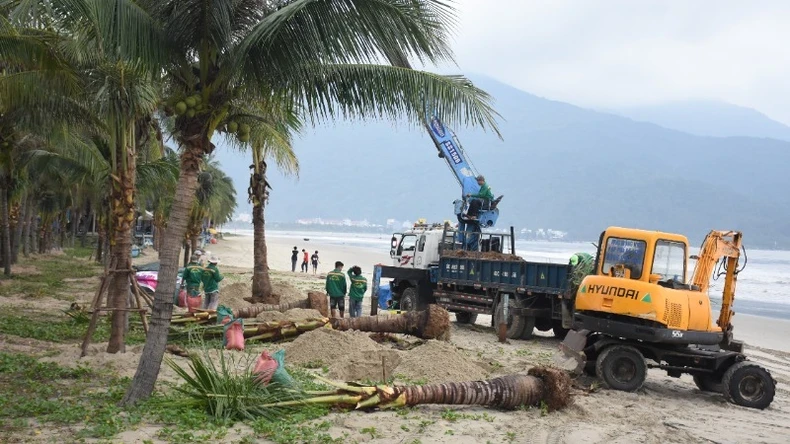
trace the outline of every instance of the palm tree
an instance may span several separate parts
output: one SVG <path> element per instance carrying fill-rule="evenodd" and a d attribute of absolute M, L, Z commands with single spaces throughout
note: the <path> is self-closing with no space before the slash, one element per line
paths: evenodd
<path fill-rule="evenodd" d="M 218 162 L 212 159 L 205 159 L 204 164 L 198 178 L 199 184 L 190 214 L 187 232 L 189 248 L 185 250 L 185 262 L 188 261 L 190 248 L 194 253 L 197 247 L 197 241 L 202 231 L 203 227 L 212 223 L 220 225 L 229 221 L 236 207 L 236 192 L 231 178 L 221 170 Z"/>
<path fill-rule="evenodd" d="M 495 128 L 494 113 L 489 103 L 490 97 L 462 77 L 444 76 L 378 64 L 386 53 L 433 63 L 452 60 L 446 37 L 454 17 L 452 9 L 441 0 L 377 0 L 139 0 L 140 4 L 167 30 L 168 47 L 172 52 L 166 75 L 167 110 L 175 120 L 175 136 L 181 146 L 181 170 L 160 261 L 160 284 L 157 288 L 148 336 L 137 371 L 123 402 L 130 405 L 151 394 L 159 371 L 167 339 L 180 247 L 188 222 L 191 200 L 196 188 L 201 159 L 214 150 L 212 139 L 218 131 L 236 132 L 238 143 L 248 143 L 252 126 L 274 126 L 295 109 L 299 115 L 313 122 L 341 116 L 352 118 L 407 117 L 416 122 L 422 119 L 423 99 L 435 103 L 438 112 L 450 122 L 474 123 Z M 243 103 L 256 102 L 260 111 L 252 115 L 245 112 Z"/>

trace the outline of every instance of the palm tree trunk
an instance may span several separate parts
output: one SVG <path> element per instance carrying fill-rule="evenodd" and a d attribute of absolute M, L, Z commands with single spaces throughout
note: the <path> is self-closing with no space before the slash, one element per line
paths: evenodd
<path fill-rule="evenodd" d="M 25 191 L 20 199 L 20 206 L 17 218 L 17 220 L 13 235 L 12 250 L 12 263 L 17 263 L 22 241 L 22 236 L 27 220 L 27 213 L 28 203 L 27 192 Z"/>
<path fill-rule="evenodd" d="M 31 192 L 27 197 L 27 203 L 25 211 L 25 220 L 22 238 L 23 256 L 28 257 L 31 251 L 31 245 L 32 241 L 31 236 L 34 213 L 34 205 L 35 207 L 34 197 Z"/>
<path fill-rule="evenodd" d="M 417 312 L 410 311 L 400 315 L 388 317 L 374 316 L 368 316 L 353 318 L 335 318 L 331 320 L 333 328 L 337 330 L 356 330 L 370 332 L 404 333 L 426 339 L 448 339 L 450 330 L 449 314 L 443 307 L 431 304 L 426 310 Z"/>
<path fill-rule="evenodd" d="M 253 204 L 252 212 L 254 231 L 254 242 L 253 246 L 254 260 L 252 291 L 252 302 L 276 305 L 281 301 L 279 295 L 273 294 L 269 273 L 265 235 L 265 218 L 266 188 L 267 184 L 265 179 L 266 163 L 260 161 L 251 176 L 249 194 L 250 200 Z"/>
<path fill-rule="evenodd" d="M 158 284 L 155 295 L 146 342 L 132 383 L 121 402 L 124 405 L 132 405 L 150 396 L 158 376 L 166 347 L 173 307 L 172 295 L 175 291 L 179 255 L 198 183 L 197 179 L 200 164 L 206 149 L 210 146 L 210 141 L 204 138 L 186 145 L 181 157 L 181 169 L 166 234 L 163 241 L 163 247 L 159 254 L 160 266 Z"/>
<path fill-rule="evenodd" d="M 184 254 L 183 265 L 185 267 L 188 265 L 190 256 L 190 244 L 186 239 L 183 243 Z"/>
<path fill-rule="evenodd" d="M 10 276 L 11 272 L 11 234 L 9 220 L 9 215 L 8 198 L 9 192 L 7 187 L 2 187 L 0 190 L 0 210 L 2 213 L 2 256 L 4 271 L 4 275 Z"/>
<path fill-rule="evenodd" d="M 101 220 L 97 225 L 98 234 L 97 239 L 96 262 L 102 264 L 103 260 L 105 237 L 104 223 Z"/>
<path fill-rule="evenodd" d="M 112 183 L 110 205 L 111 203 L 110 237 L 111 253 L 116 269 L 111 276 L 112 280 L 108 288 L 108 299 L 111 303 L 113 308 L 110 337 L 107 349 L 107 353 L 125 352 L 125 333 L 128 315 L 126 309 L 129 296 L 131 265 L 131 252 L 135 215 L 135 180 L 136 170 L 134 145 L 118 144 L 118 160 L 125 158 L 123 162 L 119 161 L 120 167 L 116 177 L 111 178 Z"/>
<path fill-rule="evenodd" d="M 33 211 L 32 217 L 30 237 L 31 247 L 31 252 L 35 254 L 39 252 L 40 245 L 39 244 L 39 240 L 40 224 L 38 211 L 37 207 L 34 206 L 35 211 Z"/>

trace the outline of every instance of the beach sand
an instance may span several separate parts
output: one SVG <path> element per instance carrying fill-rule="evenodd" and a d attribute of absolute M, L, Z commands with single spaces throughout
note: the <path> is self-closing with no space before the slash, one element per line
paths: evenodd
<path fill-rule="evenodd" d="M 689 374 L 675 379 L 658 369 L 651 369 L 646 384 L 636 394 L 603 389 L 576 392 L 575 405 L 563 411 L 543 416 L 534 410 L 503 412 L 475 407 L 460 408 L 468 417 L 449 422 L 442 417 L 443 407 L 421 407 L 405 416 L 389 412 L 332 414 L 329 419 L 333 425 L 329 432 L 335 437 L 348 436 L 361 442 L 410 442 L 416 438 L 424 442 L 472 443 L 487 442 L 606 443 L 658 442 L 787 443 L 790 432 L 790 322 L 737 314 L 734 320 L 736 337 L 747 342 L 746 351 L 750 358 L 768 368 L 778 383 L 776 397 L 769 409 L 762 411 L 740 407 L 726 402 L 721 395 L 699 392 Z M 524 371 L 535 364 L 549 364 L 557 352 L 558 341 L 549 335 L 528 341 L 511 340 L 506 344 L 498 343 L 489 323 L 490 317 L 480 316 L 475 327 L 453 324 L 450 344 L 463 352 L 470 360 L 486 369 L 490 377 Z M 278 271 L 277 276 L 296 283 L 310 278 L 301 273 L 290 273 L 290 252 L 293 246 L 319 252 L 322 261 L 318 274 L 329 272 L 335 260 L 343 261 L 347 268 L 359 264 L 369 278 L 374 263 L 390 264 L 388 255 L 368 249 L 267 237 L 270 269 Z M 209 248 L 228 266 L 247 268 L 252 266 L 252 238 L 234 235 Z M 577 382 L 580 386 L 598 387 L 595 378 L 582 377 Z M 376 427 L 378 439 L 359 431 L 370 427 Z M 369 313 L 369 292 L 363 306 L 363 314 Z M 484 412 L 492 421 L 478 419 Z M 313 285 L 324 285 L 320 279 Z"/>

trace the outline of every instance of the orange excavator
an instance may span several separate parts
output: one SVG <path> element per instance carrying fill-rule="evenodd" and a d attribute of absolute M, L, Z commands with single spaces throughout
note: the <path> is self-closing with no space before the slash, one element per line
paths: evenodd
<path fill-rule="evenodd" d="M 594 271 L 581 282 L 574 301 L 573 327 L 560 346 L 566 356 L 574 358 L 574 371 L 597 375 L 609 388 L 634 392 L 644 384 L 648 368 L 660 368 L 673 377 L 679 377 L 684 373 L 691 374 L 699 390 L 720 392 L 730 401 L 743 406 L 764 409 L 772 402 L 775 394 L 775 381 L 767 370 L 751 361 L 743 353 L 743 344 L 733 338 L 733 305 L 738 275 L 746 265 L 745 251 L 742 246 L 742 233 L 734 231 L 711 231 L 706 237 L 699 252 L 693 274 L 688 281 L 689 243 L 685 236 L 662 232 L 610 227 L 601 234 Z M 721 309 L 714 324 L 708 292 L 710 279 L 722 276 L 724 280 Z M 743 265 L 739 265 L 743 250 Z"/>

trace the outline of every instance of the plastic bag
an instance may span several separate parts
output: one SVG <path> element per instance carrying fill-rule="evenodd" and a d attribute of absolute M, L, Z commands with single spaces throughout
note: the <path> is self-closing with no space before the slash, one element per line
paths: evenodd
<path fill-rule="evenodd" d="M 243 319 L 235 319 L 225 325 L 224 332 L 224 345 L 226 350 L 244 350 L 245 342 L 243 327 Z"/>
<path fill-rule="evenodd" d="M 177 297 L 177 303 L 176 301 L 177 306 L 178 306 L 182 308 L 187 308 L 188 307 L 187 300 L 187 293 L 185 289 L 181 288 L 178 292 Z"/>
<path fill-rule="evenodd" d="M 285 354 L 285 349 L 280 349 L 272 355 L 278 366 L 274 372 L 272 376 L 271 381 L 285 387 L 296 387 L 297 385 L 296 381 L 292 378 L 285 368 L 285 362 L 284 364 Z"/>
<path fill-rule="evenodd" d="M 226 324 L 232 321 L 234 318 L 232 310 L 228 306 L 220 305 L 217 309 L 217 324 Z"/>
<path fill-rule="evenodd" d="M 254 367 L 253 373 L 255 376 L 255 381 L 263 385 L 267 385 L 269 383 L 279 366 L 278 362 L 266 351 L 264 350 L 259 357 Z"/>
<path fill-rule="evenodd" d="M 189 294 L 186 299 L 186 304 L 189 312 L 191 313 L 200 309 L 202 305 L 202 298 L 199 293 L 196 295 Z"/>

